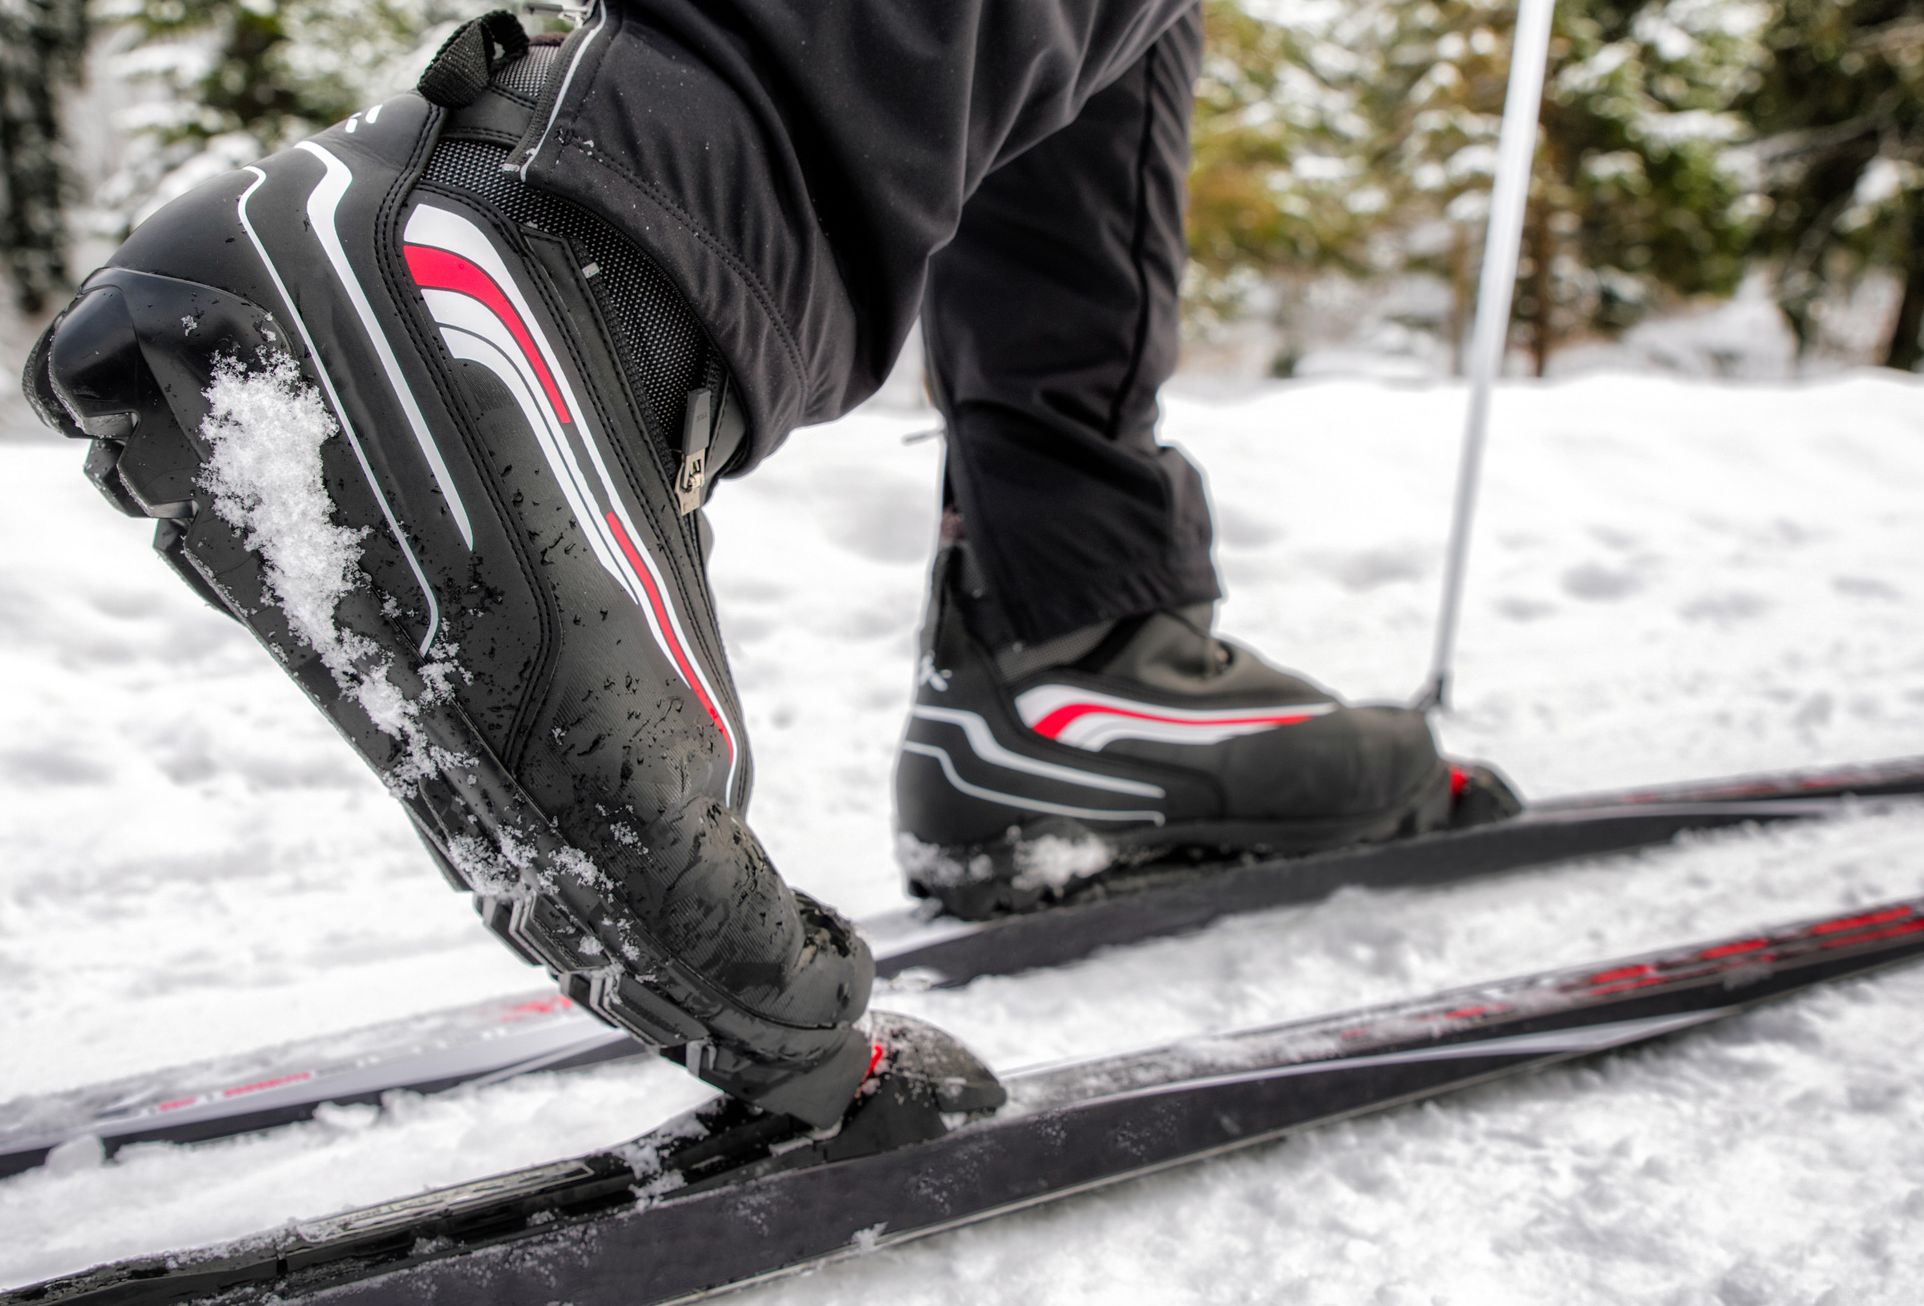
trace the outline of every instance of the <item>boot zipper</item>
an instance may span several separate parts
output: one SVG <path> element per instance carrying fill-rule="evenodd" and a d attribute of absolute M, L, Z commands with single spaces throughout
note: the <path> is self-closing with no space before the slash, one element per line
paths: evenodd
<path fill-rule="evenodd" d="M 687 399 L 682 446 L 682 459 L 676 487 L 681 516 L 691 515 L 702 506 L 706 481 L 706 459 L 713 432 L 714 399 L 711 390 L 705 387 L 690 392 Z"/>
<path fill-rule="evenodd" d="M 533 14 L 551 15 L 578 27 L 587 19 L 590 7 L 588 0 L 527 0 L 521 7 L 526 11 Z"/>

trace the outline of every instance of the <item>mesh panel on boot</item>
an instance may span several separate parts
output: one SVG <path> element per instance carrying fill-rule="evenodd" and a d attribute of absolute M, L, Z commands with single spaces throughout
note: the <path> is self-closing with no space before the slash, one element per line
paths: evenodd
<path fill-rule="evenodd" d="M 514 171 L 503 170 L 509 151 L 495 144 L 455 139 L 440 143 L 423 173 L 424 182 L 474 199 L 510 220 L 567 240 L 584 269 L 595 269 L 588 282 L 611 329 L 621 365 L 642 406 L 644 421 L 665 472 L 672 476 L 676 469 L 687 393 L 700 386 L 718 381 L 722 363 L 692 312 L 668 278 L 646 254 L 599 219 L 562 200 L 528 187 Z"/>
<path fill-rule="evenodd" d="M 525 56 L 499 68 L 493 73 L 492 84 L 496 89 L 531 103 L 538 102 L 545 87 L 549 71 L 559 63 L 560 47 L 556 45 L 533 45 Z"/>

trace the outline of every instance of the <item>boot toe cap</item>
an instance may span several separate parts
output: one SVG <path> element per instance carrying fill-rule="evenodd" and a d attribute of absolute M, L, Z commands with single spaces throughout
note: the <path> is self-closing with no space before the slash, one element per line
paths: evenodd
<path fill-rule="evenodd" d="M 1396 706 L 1342 708 L 1299 725 L 1236 741 L 1246 755 L 1222 770 L 1226 800 L 1232 812 L 1293 820 L 1355 817 L 1392 811 L 1416 801 L 1448 772 L 1423 714 Z"/>

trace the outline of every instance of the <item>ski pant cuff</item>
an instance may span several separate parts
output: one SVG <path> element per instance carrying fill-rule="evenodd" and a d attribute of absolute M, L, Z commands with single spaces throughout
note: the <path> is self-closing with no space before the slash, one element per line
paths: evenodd
<path fill-rule="evenodd" d="M 966 602 L 966 625 L 975 638 L 995 650 L 1042 643 L 1102 623 L 1217 601 L 1223 596 L 1216 571 L 1207 557 L 1197 561 L 1142 565 L 1105 573 L 1061 574 L 1047 588 L 1035 591 L 1032 597 L 991 590 Z"/>
<path fill-rule="evenodd" d="M 726 359 L 747 408 L 749 439 L 730 472 L 747 471 L 795 427 L 835 415 L 838 405 L 809 378 L 855 373 L 855 316 L 827 247 L 816 227 L 804 179 L 773 144 L 780 124 L 764 121 L 740 73 L 709 48 L 698 13 L 678 27 L 671 8 L 644 25 L 618 5 L 603 5 L 600 26 L 577 33 L 568 46 L 569 82 L 526 168 L 527 181 L 594 214 L 635 238 L 679 290 Z"/>

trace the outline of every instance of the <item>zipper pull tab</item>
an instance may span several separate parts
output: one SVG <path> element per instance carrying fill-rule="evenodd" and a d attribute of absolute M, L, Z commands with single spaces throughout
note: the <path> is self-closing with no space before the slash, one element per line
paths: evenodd
<path fill-rule="evenodd" d="M 591 0 L 525 0 L 521 8 L 531 14 L 555 17 L 578 28 L 586 22 L 591 10 Z"/>
<path fill-rule="evenodd" d="M 683 457 L 676 487 L 681 516 L 691 515 L 702 506 L 706 476 L 706 459 L 713 427 L 713 397 L 710 390 L 703 388 L 689 392 L 687 402 L 682 443 Z"/>

